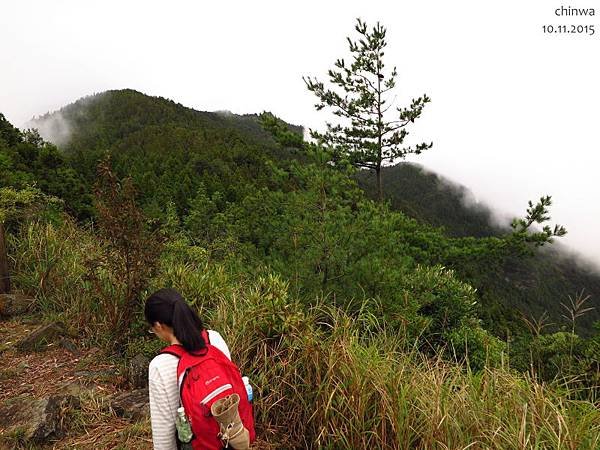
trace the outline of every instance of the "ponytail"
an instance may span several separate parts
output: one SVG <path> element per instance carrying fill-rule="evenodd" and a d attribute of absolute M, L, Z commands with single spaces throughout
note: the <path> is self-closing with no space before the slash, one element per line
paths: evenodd
<path fill-rule="evenodd" d="M 174 304 L 172 324 L 174 335 L 188 352 L 192 352 L 200 350 L 206 346 L 200 332 L 203 328 L 203 324 L 198 316 L 183 299 L 174 302 Z"/>
<path fill-rule="evenodd" d="M 174 289 L 165 288 L 157 291 L 150 296 L 146 301 L 144 313 L 147 321 L 151 325 L 157 322 L 171 327 L 176 338 L 188 352 L 196 352 L 206 347 L 206 343 L 202 337 L 201 332 L 204 327 L 200 318 L 196 312 L 190 307 L 182 296 Z"/>

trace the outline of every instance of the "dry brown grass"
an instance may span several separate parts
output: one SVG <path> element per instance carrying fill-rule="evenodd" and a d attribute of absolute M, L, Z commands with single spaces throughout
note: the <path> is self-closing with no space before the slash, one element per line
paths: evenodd
<path fill-rule="evenodd" d="M 97 390 L 109 394 L 115 391 L 117 387 L 125 383 L 124 377 L 116 365 L 107 361 L 106 355 L 98 348 L 82 349 L 78 357 L 55 343 L 47 346 L 46 351 L 30 353 L 22 353 L 11 347 L 2 353 L 3 367 L 0 371 L 0 403 L 7 399 L 24 395 L 39 398 L 67 392 L 68 385 L 92 386 Z M 0 331 L 20 329 L 25 333 L 36 327 L 24 326 L 19 326 L 13 322 L 6 327 L 0 322 Z"/>

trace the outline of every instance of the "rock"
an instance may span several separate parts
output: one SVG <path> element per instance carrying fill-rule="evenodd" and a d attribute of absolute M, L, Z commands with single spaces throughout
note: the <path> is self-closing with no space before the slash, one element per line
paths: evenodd
<path fill-rule="evenodd" d="M 57 340 L 62 336 L 66 334 L 66 332 L 62 324 L 58 322 L 53 322 L 39 328 L 23 339 L 16 344 L 17 348 L 22 351 L 40 351 L 47 347 L 47 345 Z"/>
<path fill-rule="evenodd" d="M 133 389 L 142 389 L 148 387 L 148 369 L 150 361 L 146 356 L 139 354 L 130 360 L 128 369 L 128 378 L 131 385 Z"/>
<path fill-rule="evenodd" d="M 70 339 L 65 338 L 61 338 L 59 342 L 59 345 L 64 348 L 75 356 L 80 356 L 81 353 L 74 342 Z"/>
<path fill-rule="evenodd" d="M 36 300 L 21 294 L 0 294 L 0 316 L 10 317 L 23 314 L 31 310 Z"/>
<path fill-rule="evenodd" d="M 62 419 L 68 409 L 79 408 L 80 404 L 78 399 L 71 395 L 57 395 L 41 400 L 38 404 L 36 409 L 32 417 L 34 421 L 32 429 L 31 440 L 36 441 L 42 441 L 53 435 L 61 434 L 62 429 Z"/>
<path fill-rule="evenodd" d="M 97 390 L 96 385 L 87 385 L 80 382 L 64 381 L 58 385 L 58 392 L 61 394 L 67 394 L 75 397 L 79 399 L 87 395 L 94 394 Z"/>
<path fill-rule="evenodd" d="M 62 427 L 66 414 L 70 409 L 79 408 L 80 404 L 78 399 L 71 395 L 56 395 L 41 399 L 28 399 L 20 397 L 7 402 L 0 407 L 0 423 L 8 427 L 8 430 L 19 430 L 20 440 L 29 443 L 40 443 L 52 438 L 61 436 L 63 431 Z"/>
<path fill-rule="evenodd" d="M 137 389 L 137 390 L 120 393 L 113 395 L 110 400 L 110 405 L 113 410 L 118 416 L 135 420 L 147 418 L 150 416 L 148 389 Z"/>

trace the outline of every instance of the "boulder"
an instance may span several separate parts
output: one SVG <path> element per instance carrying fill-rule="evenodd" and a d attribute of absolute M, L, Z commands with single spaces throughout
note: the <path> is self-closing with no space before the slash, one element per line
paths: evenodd
<path fill-rule="evenodd" d="M 24 314 L 32 309 L 36 299 L 20 294 L 0 294 L 0 316 L 5 317 L 9 317 Z"/>
<path fill-rule="evenodd" d="M 134 420 L 140 420 L 150 417 L 149 400 L 148 389 L 136 389 L 138 390 L 124 392 L 115 394 L 110 399 L 110 405 L 113 410 L 118 416 Z"/>
<path fill-rule="evenodd" d="M 64 395 L 65 394 L 73 396 L 81 400 L 83 397 L 91 395 L 97 393 L 97 387 L 93 385 L 86 384 L 80 381 L 72 381 L 68 380 L 62 382 L 58 384 L 57 392 Z"/>
<path fill-rule="evenodd" d="M 79 356 L 82 354 L 81 353 L 79 349 L 75 343 L 70 339 L 62 337 L 59 341 L 59 345 L 63 348 L 64 348 L 68 351 L 75 356 Z"/>
<path fill-rule="evenodd" d="M 128 378 L 131 385 L 133 389 L 142 389 L 148 387 L 148 369 L 150 361 L 146 356 L 139 354 L 133 358 L 129 361 L 128 374 Z"/>
<path fill-rule="evenodd" d="M 22 351 L 39 351 L 44 349 L 51 343 L 56 341 L 67 333 L 63 325 L 58 322 L 51 322 L 53 323 L 41 326 L 16 344 L 17 348 Z"/>
<path fill-rule="evenodd" d="M 64 416 L 67 410 L 72 409 L 79 408 L 80 404 L 78 399 L 71 395 L 56 395 L 39 401 L 32 417 L 33 420 L 32 425 L 31 440 L 36 441 L 43 441 L 53 435 L 59 435 L 62 431 L 61 424 Z"/>
<path fill-rule="evenodd" d="M 38 399 L 25 398 L 21 397 L 5 402 L 0 408 L 0 423 L 7 426 L 7 430 L 19 430 L 19 439 L 26 443 L 43 443 L 50 438 L 61 437 L 64 430 L 62 426 L 67 412 L 71 409 L 79 408 L 80 404 L 78 399 L 71 395 L 55 395 L 49 397 Z"/>

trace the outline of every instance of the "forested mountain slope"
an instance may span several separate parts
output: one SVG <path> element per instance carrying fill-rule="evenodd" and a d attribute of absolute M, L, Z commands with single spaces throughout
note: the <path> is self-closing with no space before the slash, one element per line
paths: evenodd
<path fill-rule="evenodd" d="M 557 242 L 552 246 L 530 257 L 510 258 L 503 264 L 500 272 L 488 272 L 483 270 L 471 279 L 490 303 L 526 311 L 537 318 L 547 310 L 555 322 L 568 311 L 559 303 L 569 304 L 569 296 L 574 298 L 583 292 L 583 296 L 590 295 L 590 301 L 598 305 L 598 309 L 581 318 L 581 330 L 591 330 L 593 322 L 600 318 L 600 274 L 593 266 Z M 386 198 L 394 209 L 400 210 L 423 223 L 443 228 L 448 235 L 456 237 L 469 237 L 500 236 L 509 229 L 509 219 L 503 225 L 493 220 L 492 206 L 472 202 L 473 196 L 468 188 L 429 171 L 416 164 L 400 163 L 383 169 L 383 177 L 386 189 Z M 360 186 L 375 200 L 377 195 L 375 176 L 367 171 L 360 171 L 357 176 Z M 493 321 L 493 313 L 487 319 Z"/>
<path fill-rule="evenodd" d="M 268 158 L 285 159 L 291 155 L 276 146 L 270 135 L 259 125 L 256 114 L 241 116 L 228 113 L 216 113 L 196 111 L 161 97 L 151 97 L 132 90 L 106 91 L 81 99 L 55 112 L 34 119 L 29 125 L 40 129 L 46 138 L 61 137 L 58 144 L 73 166 L 91 184 L 95 178 L 96 161 L 109 152 L 119 174 L 132 176 L 139 191 L 143 193 L 144 206 L 148 212 L 158 214 L 158 209 L 170 201 L 174 202 L 179 212 L 184 212 L 202 183 L 209 193 L 219 191 L 226 201 L 235 201 L 250 184 L 263 185 L 267 183 L 269 170 L 266 166 Z M 289 127 L 301 134 L 301 127 Z"/>
<path fill-rule="evenodd" d="M 50 139 L 53 134 L 64 138 L 66 125 L 68 137 L 60 146 L 71 166 L 86 179 L 90 190 L 95 177 L 96 163 L 106 151 L 110 153 L 119 175 L 132 175 L 145 211 L 156 218 L 163 214 L 168 203 L 172 201 L 181 218 L 188 214 L 194 199 L 204 195 L 210 200 L 212 214 L 224 214 L 230 205 L 239 203 L 261 188 L 287 190 L 297 188 L 280 180 L 270 161 L 280 164 L 301 156 L 277 146 L 269 134 L 261 128 L 257 115 L 240 116 L 228 113 L 212 113 L 193 110 L 164 98 L 150 97 L 132 90 L 106 92 L 82 99 L 54 113 L 35 119 L 31 126 L 39 126 Z M 482 304 L 480 314 L 489 328 L 501 335 L 506 329 L 505 317 L 514 330 L 520 311 L 537 318 L 547 309 L 553 321 L 559 325 L 566 310 L 560 305 L 584 290 L 595 304 L 600 305 L 600 276 L 583 268 L 556 248 L 529 257 L 509 258 L 503 261 L 500 267 L 486 267 L 475 264 L 459 269 L 459 275 L 478 289 Z M 490 209 L 482 204 L 472 209 L 464 204 L 467 189 L 411 164 L 400 164 L 384 169 L 386 194 L 393 208 L 430 226 L 442 228 L 447 235 L 455 238 L 497 236 L 507 232 L 492 224 Z M 360 185 L 373 199 L 375 190 L 374 176 L 362 171 L 357 176 Z M 591 330 L 592 323 L 600 318 L 600 307 L 580 319 L 579 328 L 584 334 Z M 250 240 L 270 242 L 274 239 L 256 235 Z M 80 208 L 80 215 L 86 218 L 89 208 Z M 291 131 L 301 132 L 302 128 L 290 126 Z M 262 253 L 269 253 L 268 243 Z M 438 260 L 427 258 L 424 263 Z"/>
<path fill-rule="evenodd" d="M 474 197 L 466 187 L 451 181 L 438 174 L 428 171 L 422 166 L 412 163 L 400 163 L 393 166 L 384 167 L 382 171 L 386 191 L 386 198 L 390 201 L 393 208 L 403 211 L 421 222 L 444 228 L 448 235 L 456 237 L 470 236 L 481 237 L 501 234 L 502 230 L 498 226 L 493 224 L 493 216 L 490 207 L 482 203 L 475 203 Z M 376 184 L 375 175 L 367 170 L 361 170 L 357 177 L 362 188 L 374 198 L 376 191 Z M 504 233 L 508 228 L 508 223 L 506 223 Z"/>

